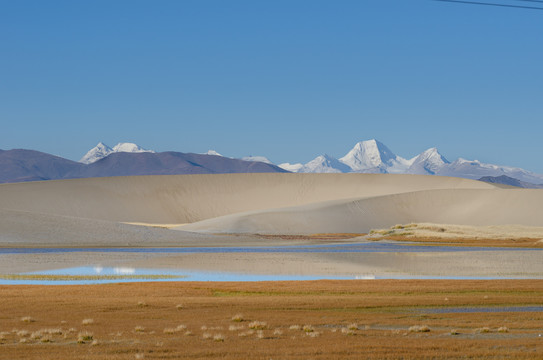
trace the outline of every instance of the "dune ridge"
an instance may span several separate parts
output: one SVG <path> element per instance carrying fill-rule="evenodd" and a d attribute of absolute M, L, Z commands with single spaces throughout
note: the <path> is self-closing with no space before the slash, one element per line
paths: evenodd
<path fill-rule="evenodd" d="M 180 223 L 191 223 L 226 215 L 250 211 L 305 205 L 327 201 L 368 197 L 432 189 L 496 189 L 494 185 L 476 181 L 458 178 L 417 175 L 366 174 L 271 174 L 166 175 L 160 176 L 138 176 L 65 180 L 10 184 L 0 184 L 0 208 L 14 210 L 114 221 L 175 224 Z"/>
<path fill-rule="evenodd" d="M 215 233 L 248 233 L 289 234 L 332 233 L 339 232 L 366 233 L 375 228 L 385 228 L 397 224 L 424 222 L 481 226 L 508 224 L 516 224 L 530 226 L 541 226 L 543 222 L 541 215 L 543 211 L 543 192 L 538 190 L 465 189 L 436 189 L 356 199 L 339 200 L 308 205 L 235 214 L 202 221 L 184 226 L 184 231 L 199 231 Z"/>

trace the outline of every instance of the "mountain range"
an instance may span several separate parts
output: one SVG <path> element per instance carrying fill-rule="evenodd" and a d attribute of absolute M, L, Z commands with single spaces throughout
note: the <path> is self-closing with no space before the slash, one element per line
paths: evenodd
<path fill-rule="evenodd" d="M 102 153 L 107 155 L 101 156 L 99 151 L 93 151 L 90 156 L 85 156 L 78 162 L 37 151 L 21 149 L 7 150 L 0 150 L 0 183 L 64 179 L 117 176 L 144 175 L 208 174 L 217 173 L 245 173 L 288 172 L 272 164 L 227 158 L 215 155 L 173 152 L 161 152 L 141 151 L 141 148 L 132 144 L 110 148 L 100 142 L 97 150 L 117 150 Z"/>
<path fill-rule="evenodd" d="M 340 173 L 352 172 L 363 173 L 378 173 L 435 175 L 459 177 L 479 180 L 483 177 L 494 177 L 505 176 L 519 180 L 526 186 L 543 184 L 543 175 L 534 173 L 520 168 L 483 163 L 477 160 L 468 160 L 460 158 L 452 162 L 448 160 L 434 147 L 426 150 L 412 158 L 408 159 L 396 155 L 384 144 L 374 139 L 357 143 L 345 156 L 337 159 L 328 155 L 321 155 L 305 164 L 299 164 L 283 163 L 278 166 L 292 172 L 302 172 L 311 173 L 315 172 Z"/>
<path fill-rule="evenodd" d="M 342 157 L 338 159 L 326 154 L 320 155 L 305 164 L 297 163 L 283 163 L 275 166 L 268 158 L 261 156 L 249 156 L 238 159 L 226 157 L 211 149 L 204 154 L 173 152 L 155 152 L 131 143 L 120 143 L 112 147 L 101 142 L 89 151 L 77 162 L 32 150 L 0 150 L 0 182 L 12 182 L 110 176 L 185 174 L 265 172 L 330 173 L 371 173 L 414 174 L 452 176 L 501 183 L 515 186 L 539 188 L 543 182 L 543 176 L 520 168 L 494 165 L 483 163 L 477 160 L 467 160 L 460 158 L 450 163 L 435 147 L 424 151 L 412 158 L 407 159 L 395 154 L 384 144 L 373 139 L 359 142 Z"/>

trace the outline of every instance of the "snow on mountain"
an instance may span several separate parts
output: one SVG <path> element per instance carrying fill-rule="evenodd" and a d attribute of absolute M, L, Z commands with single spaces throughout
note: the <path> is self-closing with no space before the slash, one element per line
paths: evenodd
<path fill-rule="evenodd" d="M 436 147 L 427 150 L 418 155 L 410 160 L 411 164 L 405 173 L 412 174 L 434 175 L 443 169 L 446 165 L 451 163 L 447 159 L 440 154 Z"/>
<path fill-rule="evenodd" d="M 330 156 L 326 154 L 319 156 L 301 167 L 297 172 L 304 173 L 336 173 L 351 172 L 352 169 L 347 165 Z"/>
<path fill-rule="evenodd" d="M 205 154 L 204 152 L 204 155 L 210 155 L 219 156 L 223 157 L 223 155 L 214 150 L 210 150 L 212 149 L 208 150 Z"/>
<path fill-rule="evenodd" d="M 351 168 L 355 172 L 372 172 L 395 173 L 400 173 L 405 172 L 410 165 L 409 161 L 396 155 L 382 143 L 374 139 L 370 140 L 362 141 L 356 144 L 353 149 L 348 152 L 345 156 L 339 159 L 339 161 Z"/>
<path fill-rule="evenodd" d="M 80 163 L 89 164 L 99 160 L 107 156 L 114 151 L 113 150 L 113 149 L 107 145 L 101 142 L 99 142 L 96 146 L 87 152 L 79 161 Z"/>
<path fill-rule="evenodd" d="M 119 143 L 113 147 L 113 152 L 121 152 L 136 153 L 140 153 L 147 152 L 154 153 L 154 151 L 145 149 L 133 143 Z"/>
<path fill-rule="evenodd" d="M 295 163 L 282 163 L 278 167 L 291 172 L 314 173 L 337 173 L 344 172 L 379 173 L 419 174 L 449 176 L 476 179 L 483 177 L 492 177 L 507 176 L 525 182 L 535 184 L 543 184 L 543 176 L 520 168 L 483 163 L 477 160 L 467 160 L 460 158 L 450 163 L 435 147 L 426 150 L 420 154 L 408 160 L 393 153 L 389 148 L 379 141 L 373 139 L 359 142 L 344 156 L 340 160 L 328 155 L 321 155 L 305 164 Z M 152 152 L 132 143 L 120 143 L 112 148 L 101 142 L 81 158 L 80 163 L 91 164 L 113 153 L 122 152 Z M 241 159 L 245 161 L 258 162 L 273 164 L 270 160 L 262 156 L 248 156 Z M 213 150 L 209 150 L 206 155 L 224 156 Z"/>
<path fill-rule="evenodd" d="M 249 156 L 241 158 L 241 160 L 248 161 L 257 162 L 261 162 L 269 164 L 273 164 L 270 160 L 265 157 L 261 156 Z"/>
<path fill-rule="evenodd" d="M 483 163 L 477 160 L 468 160 L 461 158 L 459 158 L 441 169 L 436 175 L 463 177 L 473 179 L 478 179 L 485 176 L 494 176 L 494 177 L 503 175 L 523 181 L 535 184 L 539 184 L 543 183 L 543 175 L 534 173 L 520 168 Z"/>
<path fill-rule="evenodd" d="M 293 172 L 295 173 L 300 171 L 301 167 L 302 169 L 304 165 L 300 163 L 293 163 L 295 164 L 287 163 L 283 163 L 278 165 L 281 168 L 288 171 Z"/>
<path fill-rule="evenodd" d="M 147 152 L 154 153 L 154 151 L 145 149 L 133 143 L 119 143 L 112 148 L 102 142 L 100 142 L 93 148 L 86 153 L 79 161 L 80 163 L 89 164 L 93 163 L 113 153 L 124 152 L 134 153 L 138 153 Z"/>

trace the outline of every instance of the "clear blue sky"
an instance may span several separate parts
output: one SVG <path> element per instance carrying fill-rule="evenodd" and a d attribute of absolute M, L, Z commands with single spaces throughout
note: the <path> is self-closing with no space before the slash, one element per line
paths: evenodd
<path fill-rule="evenodd" d="M 526 168 L 543 174 L 543 11 L 456 4 L 426 0 L 373 0 L 339 1 L 297 0 L 241 1 L 237 0 L 115 1 L 58 1 L 0 0 L 0 149 L 30 148 L 77 160 L 100 140 L 112 146 L 119 142 L 134 142 L 157 151 L 204 152 L 213 148 L 227 156 L 265 155 L 275 162 L 306 162 L 323 153 L 341 157 L 358 141 L 377 137 L 397 154 L 408 158 L 434 145 L 450 160 L 460 157 Z"/>

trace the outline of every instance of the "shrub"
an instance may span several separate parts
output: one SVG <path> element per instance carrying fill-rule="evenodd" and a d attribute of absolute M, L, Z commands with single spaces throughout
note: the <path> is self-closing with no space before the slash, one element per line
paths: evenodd
<path fill-rule="evenodd" d="M 213 338 L 214 341 L 217 342 L 224 342 L 225 339 L 223 335 L 221 334 L 216 334 Z"/>
<path fill-rule="evenodd" d="M 266 328 L 268 323 L 259 321 L 254 321 L 250 323 L 249 322 L 248 327 L 251 329 L 258 330 L 262 330 Z"/>
<path fill-rule="evenodd" d="M 85 332 L 80 332 L 78 335 L 77 342 L 81 344 L 86 342 L 88 341 L 92 341 L 93 339 L 93 334 L 87 331 L 83 331 Z"/>
<path fill-rule="evenodd" d="M 410 332 L 430 332 L 430 328 L 426 325 L 414 325 L 416 326 L 412 326 L 408 329 L 409 331 Z"/>
<path fill-rule="evenodd" d="M 305 333 L 309 333 L 314 332 L 314 330 L 313 326 L 309 325 L 304 325 L 303 328 L 302 328 Z"/>

